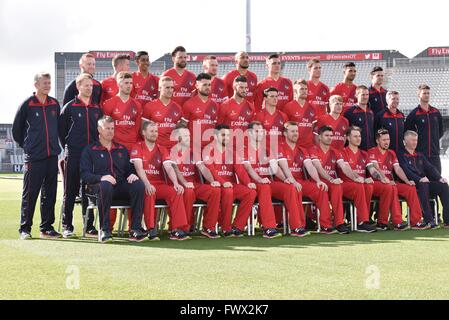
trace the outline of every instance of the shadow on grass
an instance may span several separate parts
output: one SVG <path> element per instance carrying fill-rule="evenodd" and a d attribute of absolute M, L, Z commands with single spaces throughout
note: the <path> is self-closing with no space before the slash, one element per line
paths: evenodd
<path fill-rule="evenodd" d="M 291 248 L 324 247 L 328 248 L 337 247 L 348 247 L 360 245 L 372 244 L 399 243 L 405 241 L 411 241 L 442 242 L 449 241 L 449 230 L 439 229 L 440 230 L 406 231 L 390 231 L 378 232 L 370 234 L 358 233 L 352 233 L 348 235 L 341 235 L 337 234 L 331 235 L 313 234 L 303 238 L 292 237 L 287 235 L 281 238 L 271 239 L 264 239 L 260 231 L 253 237 L 208 239 L 200 235 L 193 235 L 192 240 L 178 241 L 169 240 L 166 231 L 162 236 L 160 241 L 150 241 L 146 240 L 139 243 L 131 242 L 126 238 L 114 237 L 114 241 L 110 243 L 101 243 L 94 239 L 83 238 L 73 239 L 43 240 L 46 241 L 59 241 L 83 244 L 95 244 L 101 246 L 130 246 L 144 248 L 157 248 L 183 250 L 224 250 L 257 252 L 265 249 L 278 247 L 281 248 Z"/>

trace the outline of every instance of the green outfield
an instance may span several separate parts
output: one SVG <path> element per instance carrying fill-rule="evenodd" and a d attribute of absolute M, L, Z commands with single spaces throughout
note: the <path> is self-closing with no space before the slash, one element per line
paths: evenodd
<path fill-rule="evenodd" d="M 21 181 L 0 179 L 0 211 L 1 217 L 0 240 L 0 299 L 7 299 L 355 299 L 449 299 L 449 230 L 389 232 L 370 234 L 330 235 L 314 235 L 301 239 L 286 236 L 280 239 L 264 240 L 261 236 L 238 239 L 223 239 L 211 240 L 196 236 L 191 241 L 177 242 L 168 240 L 166 234 L 160 242 L 145 242 L 138 244 L 131 244 L 125 240 L 118 240 L 111 244 L 100 244 L 92 240 L 40 240 L 38 229 L 40 220 L 39 211 L 35 215 L 33 231 L 34 241 L 18 241 L 18 233 Z M 80 233 L 81 223 L 79 207 L 77 208 L 75 232 Z M 60 189 L 56 209 L 58 222 L 61 194 Z"/>

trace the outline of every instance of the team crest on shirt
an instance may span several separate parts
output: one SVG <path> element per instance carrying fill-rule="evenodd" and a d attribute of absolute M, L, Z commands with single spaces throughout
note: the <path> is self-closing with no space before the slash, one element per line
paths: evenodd
<path fill-rule="evenodd" d="M 158 111 L 156 111 L 155 114 L 155 116 L 161 116 L 161 113 Z"/>
<path fill-rule="evenodd" d="M 100 154 L 100 157 L 103 158 L 104 158 L 104 154 Z"/>
<path fill-rule="evenodd" d="M 118 108 L 117 107 L 114 111 L 115 114 L 119 114 L 120 112 Z"/>
<path fill-rule="evenodd" d="M 236 113 L 233 109 L 230 114 L 232 116 L 236 115 Z"/>
<path fill-rule="evenodd" d="M 39 117 L 39 113 L 37 111 L 36 113 L 36 117 Z"/>
<path fill-rule="evenodd" d="M 132 112 L 135 116 L 137 114 L 137 110 L 134 108 L 132 108 Z"/>
<path fill-rule="evenodd" d="M 217 89 L 221 92 L 223 92 L 224 89 L 223 88 L 219 88 Z"/>
<path fill-rule="evenodd" d="M 255 86 L 255 83 L 252 81 L 250 82 L 251 86 Z"/>
<path fill-rule="evenodd" d="M 290 87 L 286 85 L 285 88 L 287 90 L 291 89 L 290 88 Z"/>
<path fill-rule="evenodd" d="M 174 111 L 174 115 L 175 117 L 179 116 L 179 113 L 175 112 Z"/>
<path fill-rule="evenodd" d="M 83 117 L 82 116 L 81 113 L 78 114 L 79 118 Z"/>
<path fill-rule="evenodd" d="M 362 120 L 362 118 L 359 118 L 360 123 Z"/>
<path fill-rule="evenodd" d="M 422 119 L 422 123 L 425 123 L 425 119 Z"/>

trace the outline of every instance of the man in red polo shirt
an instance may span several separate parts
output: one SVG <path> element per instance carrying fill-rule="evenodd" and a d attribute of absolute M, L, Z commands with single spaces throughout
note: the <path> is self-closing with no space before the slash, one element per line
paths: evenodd
<path fill-rule="evenodd" d="M 343 99 L 343 112 L 357 103 L 356 92 L 357 86 L 353 82 L 356 76 L 356 67 L 353 62 L 349 62 L 344 65 L 344 78 L 343 82 L 338 83 L 335 87 L 331 89 L 330 95 L 340 95 Z"/>
<path fill-rule="evenodd" d="M 211 88 L 211 76 L 206 73 L 200 73 L 196 78 L 196 86 L 197 94 L 185 102 L 182 108 L 183 113 L 182 118 L 183 121 L 187 122 L 189 130 L 192 136 L 192 140 L 193 152 L 196 154 L 200 154 L 203 147 L 212 141 L 214 134 L 214 128 L 217 122 L 218 114 L 218 105 L 210 98 Z"/>
<path fill-rule="evenodd" d="M 219 187 L 214 187 L 209 184 L 202 184 L 197 166 L 200 162 L 195 159 L 190 146 L 190 134 L 189 130 L 184 124 L 180 123 L 175 130 L 175 136 L 179 141 L 174 147 L 171 153 L 171 160 L 175 162 L 178 166 L 177 175 L 178 180 L 184 188 L 184 205 L 190 230 L 194 230 L 195 226 L 195 218 L 193 208 L 194 202 L 198 199 L 207 203 L 207 207 L 204 212 L 203 217 L 203 227 L 200 234 L 212 239 L 221 237 L 216 232 L 215 228 L 217 223 L 218 216 L 220 208 L 220 199 L 221 191 Z"/>
<path fill-rule="evenodd" d="M 138 67 L 138 71 L 132 73 L 133 77 L 133 90 L 131 96 L 140 102 L 143 107 L 147 102 L 154 100 L 158 98 L 158 87 L 159 78 L 156 76 L 150 73 L 149 69 L 150 65 L 149 54 L 145 51 L 139 51 L 136 55 L 135 60 Z"/>
<path fill-rule="evenodd" d="M 391 209 L 391 219 L 395 230 L 404 230 L 408 228 L 407 224 L 404 224 L 402 220 L 402 212 L 399 201 L 399 196 L 405 198 L 410 209 L 410 220 L 412 226 L 422 225 L 422 211 L 414 182 L 409 180 L 403 170 L 400 166 L 394 150 L 389 150 L 390 137 L 387 129 L 379 129 L 376 134 L 376 140 L 377 146 L 370 149 L 368 153 L 369 159 L 381 176 L 376 179 L 391 185 L 393 188 L 393 206 Z M 377 227 L 378 230 L 388 230 L 388 211 L 384 212 L 380 211 L 379 213 Z M 398 181 L 394 181 L 393 172 L 397 175 L 402 182 Z"/>
<path fill-rule="evenodd" d="M 155 206 L 156 200 L 164 199 L 169 207 L 170 227 L 171 225 L 170 240 L 186 240 L 191 238 L 186 233 L 189 228 L 185 210 L 183 197 L 184 189 L 179 183 L 173 166 L 174 162 L 170 158 L 167 150 L 163 147 L 156 143 L 158 135 L 158 129 L 157 124 L 151 121 L 144 121 L 142 128 L 142 134 L 145 140 L 135 144 L 131 152 L 131 162 L 134 164 L 137 174 L 145 186 L 144 219 L 150 240 L 158 240 L 156 228 L 156 211 Z M 164 169 L 167 175 L 171 185 L 167 184 L 164 172 Z"/>
<path fill-rule="evenodd" d="M 114 71 L 113 75 L 109 77 L 102 80 L 101 84 L 102 88 L 102 92 L 100 105 L 103 106 L 105 102 L 118 94 L 119 88 L 116 80 L 117 76 L 120 72 L 129 72 L 130 68 L 130 56 L 126 54 L 117 54 L 112 60 L 112 64 Z"/>
<path fill-rule="evenodd" d="M 226 83 L 221 78 L 217 77 L 218 69 L 218 62 L 217 57 L 212 55 L 207 55 L 203 60 L 203 68 L 204 72 L 208 74 L 212 77 L 211 86 L 211 99 L 220 106 L 223 102 L 227 100 L 229 95 L 228 94 Z"/>
<path fill-rule="evenodd" d="M 194 73 L 186 69 L 187 63 L 187 57 L 186 50 L 183 46 L 178 46 L 173 50 L 172 55 L 172 60 L 174 64 L 174 67 L 166 71 L 161 75 L 166 76 L 173 78 L 174 86 L 173 100 L 182 107 L 182 106 L 187 100 L 193 96 L 193 92 L 195 88 L 196 77 Z"/>
<path fill-rule="evenodd" d="M 254 91 L 258 82 L 256 74 L 248 70 L 249 66 L 249 54 L 243 51 L 239 51 L 241 52 L 236 53 L 235 57 L 236 69 L 229 72 L 223 77 L 223 79 L 227 87 L 229 97 L 232 97 L 234 94 L 233 86 L 235 78 L 239 76 L 245 76 L 247 80 L 248 86 L 248 91 L 246 99 L 254 104 Z"/>
<path fill-rule="evenodd" d="M 264 97 L 264 90 L 273 87 L 278 90 L 278 97 L 277 108 L 282 111 L 284 106 L 290 101 L 293 100 L 293 85 L 290 79 L 281 76 L 281 60 L 279 54 L 272 54 L 266 59 L 266 64 L 268 71 L 268 76 L 260 82 L 258 84 L 255 90 L 254 103 L 256 111 L 260 111 L 263 107 Z"/>
<path fill-rule="evenodd" d="M 287 116 L 289 121 L 293 121 L 297 123 L 299 134 L 298 143 L 300 147 L 307 148 L 311 148 L 314 144 L 313 126 L 317 119 L 317 115 L 316 108 L 311 104 L 307 102 L 307 82 L 302 79 L 294 81 L 294 93 L 295 99 L 291 101 L 284 106 L 283 111 Z"/>
<path fill-rule="evenodd" d="M 324 115 L 328 113 L 327 109 L 330 92 L 329 87 L 320 81 L 321 73 L 321 65 L 320 60 L 316 59 L 312 59 L 308 62 L 307 67 L 309 74 L 309 79 L 307 82 L 308 94 L 307 101 L 315 107 L 318 117 Z"/>
<path fill-rule="evenodd" d="M 325 115 L 320 116 L 317 121 L 315 127 L 315 131 L 324 126 L 329 126 L 333 129 L 333 133 L 331 146 L 339 151 L 343 151 L 345 144 L 346 139 L 345 134 L 349 126 L 348 120 L 342 115 L 343 105 L 343 101 L 342 97 L 337 95 L 332 95 L 329 100 L 330 109 L 330 113 Z M 316 143 L 318 143 L 318 133 L 315 134 Z"/>
<path fill-rule="evenodd" d="M 182 116 L 182 109 L 172 98 L 174 90 L 174 82 L 169 76 L 162 76 L 159 81 L 159 87 L 160 95 L 159 99 L 147 103 L 143 108 L 143 118 L 157 123 L 159 128 L 158 140 L 158 144 L 166 148 L 170 151 L 171 147 L 176 144 L 176 140 L 171 134 Z"/>
<path fill-rule="evenodd" d="M 203 149 L 203 159 L 197 166 L 206 180 L 212 187 L 219 187 L 221 191 L 221 208 L 219 218 L 219 224 L 225 237 L 239 237 L 243 236 L 243 231 L 250 215 L 256 196 L 256 185 L 252 183 L 241 163 L 237 162 L 236 155 L 230 144 L 231 138 L 230 128 L 225 125 L 217 125 L 215 129 L 215 136 L 214 141 Z M 238 209 L 233 221 L 232 218 L 233 205 L 235 200 L 239 201 Z"/>

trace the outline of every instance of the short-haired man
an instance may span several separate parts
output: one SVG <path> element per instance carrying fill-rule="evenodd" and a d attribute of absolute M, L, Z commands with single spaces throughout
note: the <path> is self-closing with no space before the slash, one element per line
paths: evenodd
<path fill-rule="evenodd" d="M 356 91 L 356 95 L 358 103 L 345 111 L 343 115 L 347 118 L 350 125 L 359 127 L 362 131 L 362 141 L 360 147 L 361 149 L 366 151 L 371 148 L 375 145 L 374 138 L 374 114 L 368 105 L 369 97 L 369 89 L 365 86 L 362 85 L 357 87 Z"/>
<path fill-rule="evenodd" d="M 194 73 L 186 69 L 187 63 L 187 55 L 186 50 L 183 46 L 177 46 L 172 52 L 171 56 L 174 66 L 163 73 L 162 76 L 167 76 L 173 79 L 174 84 L 173 101 L 182 107 L 185 102 L 192 97 L 195 89 L 196 77 Z"/>
<path fill-rule="evenodd" d="M 356 92 L 357 86 L 353 83 L 356 76 L 356 67 L 353 62 L 349 62 L 344 64 L 343 69 L 344 77 L 343 82 L 336 84 L 334 88 L 331 89 L 330 95 L 340 95 L 343 99 L 343 112 L 344 112 L 351 107 L 357 103 Z"/>
<path fill-rule="evenodd" d="M 221 191 L 218 185 L 214 186 L 201 183 L 200 174 L 197 167 L 202 165 L 194 156 L 191 148 L 190 133 L 188 128 L 184 124 L 180 123 L 175 130 L 175 135 L 178 139 L 178 143 L 173 148 L 171 154 L 171 160 L 176 162 L 178 168 L 177 173 L 178 182 L 184 187 L 184 205 L 190 230 L 194 230 L 195 224 L 193 205 L 197 199 L 201 200 L 207 203 L 207 208 L 204 210 L 201 234 L 212 239 L 221 237 L 216 232 L 215 228 L 217 223 L 220 207 L 220 199 Z"/>
<path fill-rule="evenodd" d="M 197 94 L 185 102 L 182 108 L 183 115 L 182 118 L 187 123 L 192 136 L 192 140 L 193 152 L 200 154 L 202 148 L 213 140 L 214 133 L 214 129 L 217 123 L 218 113 L 218 105 L 210 98 L 211 88 L 211 76 L 206 73 L 200 73 L 196 78 L 196 86 Z"/>
<path fill-rule="evenodd" d="M 333 129 L 332 142 L 330 146 L 340 151 L 344 150 L 346 138 L 345 134 L 349 126 L 348 120 L 342 115 L 343 105 L 343 97 L 336 95 L 334 95 L 329 98 L 329 103 L 330 113 L 318 117 L 315 127 L 315 139 L 318 144 L 318 129 L 324 126 L 328 126 Z"/>
<path fill-rule="evenodd" d="M 418 134 L 415 132 L 410 130 L 405 132 L 404 139 L 405 149 L 403 153 L 399 155 L 399 159 L 401 166 L 409 179 L 415 182 L 421 204 L 424 214 L 424 222 L 432 228 L 436 228 L 437 225 L 434 221 L 429 199 L 439 197 L 443 207 L 444 226 L 449 229 L 449 189 L 447 179 L 441 177 L 441 175 L 437 170 L 426 158 L 421 152 L 417 152 L 416 150 L 418 142 Z"/>
<path fill-rule="evenodd" d="M 241 51 L 235 54 L 235 60 L 236 68 L 227 73 L 223 78 L 227 87 L 229 97 L 232 97 L 234 94 L 234 79 L 239 76 L 243 76 L 247 79 L 248 89 L 246 99 L 254 104 L 254 93 L 258 82 L 256 74 L 248 70 L 249 66 L 249 56 L 247 52 Z"/>
<path fill-rule="evenodd" d="M 253 104 L 245 99 L 248 91 L 248 86 L 247 79 L 243 76 L 239 76 L 234 79 L 233 88 L 234 95 L 231 97 L 220 106 L 217 123 L 227 125 L 234 136 L 238 134 L 243 135 L 249 124 L 253 119 L 255 113 Z"/>
<path fill-rule="evenodd" d="M 158 90 L 159 78 L 151 73 L 149 69 L 151 64 L 149 58 L 148 52 L 144 51 L 138 51 L 135 57 L 136 64 L 139 70 L 132 73 L 133 79 L 133 89 L 131 93 L 131 97 L 135 98 L 143 106 L 148 102 L 157 99 L 159 91 Z"/>
<path fill-rule="evenodd" d="M 419 106 L 412 110 L 406 118 L 405 129 L 416 131 L 418 134 L 418 142 L 417 151 L 422 152 L 429 162 L 435 166 L 441 175 L 440 145 L 439 140 L 443 137 L 444 132 L 442 116 L 438 109 L 430 105 L 430 87 L 425 84 L 418 86 L 418 96 L 420 100 Z"/>
<path fill-rule="evenodd" d="M 64 167 L 64 190 L 62 216 L 63 238 L 74 237 L 73 212 L 76 197 L 79 193 L 80 187 L 80 160 L 82 151 L 85 146 L 98 141 L 98 137 L 97 122 L 103 115 L 102 111 L 98 104 L 94 104 L 92 99 L 93 89 L 93 80 L 91 74 L 83 73 L 76 78 L 76 83 L 78 95 L 64 106 L 59 117 L 59 138 L 65 152 Z M 94 227 L 93 222 L 93 215 L 90 214 L 86 228 L 86 235 L 91 236 L 97 236 L 97 232 Z M 83 215 L 86 215 L 87 202 L 87 198 L 85 194 L 85 184 L 81 189 L 82 206 Z"/>
<path fill-rule="evenodd" d="M 214 141 L 204 148 L 202 161 L 197 165 L 207 182 L 213 187 L 220 187 L 221 193 L 221 202 L 220 213 L 218 221 L 224 237 L 242 237 L 245 226 L 250 215 L 255 200 L 257 195 L 256 190 L 256 186 L 250 179 L 242 164 L 237 162 L 237 157 L 230 143 L 232 138 L 229 126 L 225 125 L 217 125 L 215 128 L 215 134 Z M 234 219 L 232 219 L 233 205 L 236 200 L 240 201 Z"/>
<path fill-rule="evenodd" d="M 320 81 L 321 73 L 321 63 L 319 59 L 311 59 L 307 65 L 307 69 L 309 73 L 309 80 L 307 81 L 308 95 L 307 99 L 308 103 L 315 107 L 317 114 L 317 118 L 328 113 L 327 110 L 328 102 L 330 95 L 330 91 L 329 87 Z"/>
<path fill-rule="evenodd" d="M 114 142 L 125 145 L 129 152 L 135 143 L 141 139 L 140 130 L 142 115 L 142 106 L 137 100 L 130 97 L 133 85 L 132 78 L 132 74 L 128 72 L 118 72 L 116 82 L 117 82 L 119 90 L 116 96 L 113 97 L 106 101 L 103 106 L 103 113 L 112 117 L 115 122 L 115 127 Z"/>
<path fill-rule="evenodd" d="M 328 187 L 320 178 L 316 169 L 313 165 L 310 158 L 309 152 L 298 144 L 299 132 L 298 126 L 296 122 L 288 121 L 284 129 L 285 143 L 281 145 L 281 152 L 283 156 L 278 159 L 278 163 L 285 177 L 281 177 L 281 181 L 287 180 L 302 192 L 297 192 L 298 204 L 302 204 L 303 196 L 307 197 L 313 201 L 320 212 L 320 216 L 330 218 L 330 211 L 328 193 L 327 194 Z M 305 224 L 304 215 L 300 215 L 300 227 L 304 228 Z M 306 178 L 306 170 L 311 180 Z M 278 174 L 277 179 L 280 179 Z M 304 235 L 308 233 L 306 231 Z"/>
<path fill-rule="evenodd" d="M 142 182 L 134 173 L 127 148 L 120 144 L 113 142 L 114 134 L 114 119 L 109 116 L 104 116 L 98 122 L 98 128 L 99 136 L 98 141 L 90 144 L 84 148 L 81 157 L 80 169 L 82 181 L 87 184 L 89 192 L 94 194 L 100 215 L 101 241 L 106 242 L 112 241 L 112 236 L 110 224 L 110 209 L 113 199 L 129 199 L 132 211 L 131 227 L 129 234 L 129 240 L 139 242 L 145 240 L 147 234 L 142 231 L 142 226 L 141 226 L 145 188 Z"/>
<path fill-rule="evenodd" d="M 390 139 L 390 149 L 394 150 L 397 155 L 403 152 L 404 147 L 403 143 L 405 123 L 405 115 L 398 109 L 399 103 L 399 93 L 396 91 L 388 91 L 386 95 L 386 99 L 388 106 L 382 111 L 375 115 L 374 128 L 375 132 L 382 128 L 389 131 Z"/>
<path fill-rule="evenodd" d="M 399 203 L 399 196 L 405 198 L 410 209 L 410 217 L 411 225 L 418 228 L 422 225 L 422 212 L 415 186 L 415 182 L 409 180 L 400 165 L 395 152 L 389 149 L 390 138 L 388 131 L 384 129 L 380 129 L 376 134 L 376 140 L 377 146 L 370 149 L 368 152 L 369 161 L 373 164 L 380 176 L 373 178 L 387 184 L 392 185 L 394 191 L 393 208 L 391 208 L 391 219 L 395 230 L 404 230 L 409 227 L 402 222 L 402 212 Z M 377 230 L 388 230 L 388 212 L 380 211 L 378 217 Z M 393 172 L 401 180 L 395 181 L 393 177 Z"/>
<path fill-rule="evenodd" d="M 117 81 L 117 75 L 121 72 L 129 72 L 130 68 L 130 56 L 126 54 L 117 54 L 112 60 L 112 64 L 114 71 L 113 75 L 107 78 L 103 79 L 101 83 L 102 87 L 102 92 L 100 104 L 102 107 L 106 101 L 117 95 L 119 91 L 119 87 Z"/>
<path fill-rule="evenodd" d="M 284 128 L 284 124 L 288 121 L 287 115 L 281 111 L 277 109 L 278 94 L 278 90 L 275 88 L 269 88 L 264 91 L 264 100 L 265 108 L 257 113 L 254 119 L 262 124 L 263 128 L 266 130 L 268 139 L 267 143 L 269 146 L 276 142 L 278 143 L 282 141 L 283 132 Z"/>
<path fill-rule="evenodd" d="M 283 110 L 283 108 L 289 101 L 293 100 L 293 85 L 291 80 L 285 77 L 281 77 L 281 59 L 279 54 L 272 54 L 267 57 L 266 62 L 266 66 L 268 70 L 268 74 L 267 77 L 258 83 L 255 89 L 254 100 L 254 104 L 256 111 L 260 111 L 263 107 L 264 97 L 264 92 L 266 89 L 274 87 L 278 90 L 278 101 L 276 106 L 279 110 Z"/>
<path fill-rule="evenodd" d="M 161 199 L 165 200 L 169 207 L 170 229 L 170 240 L 187 240 L 191 238 L 186 233 L 189 229 L 183 198 L 184 189 L 179 183 L 176 172 L 173 165 L 176 164 L 170 159 L 168 151 L 157 143 L 158 133 L 158 127 L 156 123 L 151 121 L 144 121 L 142 125 L 142 133 L 144 140 L 135 144 L 131 152 L 131 160 L 139 177 L 145 185 L 144 219 L 148 234 L 150 240 L 158 240 L 156 228 L 156 211 L 155 207 L 156 201 Z M 164 169 L 168 178 L 164 175 Z"/>
<path fill-rule="evenodd" d="M 93 87 L 91 99 L 92 99 L 92 104 L 96 105 L 100 105 L 100 103 L 102 92 L 102 88 L 101 83 L 93 78 L 95 71 L 96 65 L 95 56 L 90 53 L 84 53 L 79 60 L 80 74 L 86 73 L 92 76 Z M 79 92 L 77 88 L 76 82 L 76 78 L 65 88 L 63 96 L 63 104 L 61 105 L 65 105 L 71 100 L 78 96 Z"/>
<path fill-rule="evenodd" d="M 13 138 L 24 151 L 24 170 L 22 200 L 21 205 L 20 239 L 31 239 L 31 230 L 36 202 L 40 192 L 41 194 L 41 204 L 40 209 L 41 213 L 40 238 L 61 238 L 60 234 L 55 231 L 52 225 L 55 219 L 54 207 L 56 199 L 58 167 L 58 156 L 61 151 L 58 140 L 58 120 L 60 112 L 60 105 L 56 99 L 48 95 L 51 89 L 51 77 L 49 73 L 42 72 L 35 75 L 34 79 L 35 93 L 24 101 L 19 107 L 15 116 L 12 129 Z"/>
<path fill-rule="evenodd" d="M 227 100 L 229 95 L 227 89 L 226 83 L 222 79 L 217 76 L 218 72 L 218 61 L 217 57 L 212 55 L 207 55 L 203 60 L 203 68 L 204 72 L 210 75 L 212 79 L 211 84 L 211 93 L 210 95 L 212 100 L 220 106 L 223 102 Z"/>
<path fill-rule="evenodd" d="M 293 86 L 294 92 L 294 100 L 290 101 L 284 106 L 283 111 L 287 116 L 288 120 L 296 122 L 299 130 L 299 136 L 298 140 L 299 146 L 307 149 L 312 147 L 314 144 L 314 139 L 313 128 L 314 124 L 317 120 L 317 114 L 316 107 L 308 102 L 307 103 L 308 91 L 307 81 L 300 79 L 295 81 Z"/>
<path fill-rule="evenodd" d="M 171 134 L 182 116 L 182 109 L 179 104 L 175 102 L 173 98 L 174 84 L 173 79 L 167 76 L 162 76 L 159 81 L 159 99 L 147 103 L 143 108 L 143 118 L 150 120 L 158 124 L 159 129 L 158 132 L 158 144 L 169 150 L 176 144 L 176 140 Z"/>
<path fill-rule="evenodd" d="M 386 98 L 387 90 L 382 87 L 384 80 L 384 71 L 382 67 L 378 66 L 375 66 L 370 73 L 371 77 L 371 85 L 369 88 L 369 105 L 375 115 L 385 110 L 387 106 L 387 102 Z"/>

